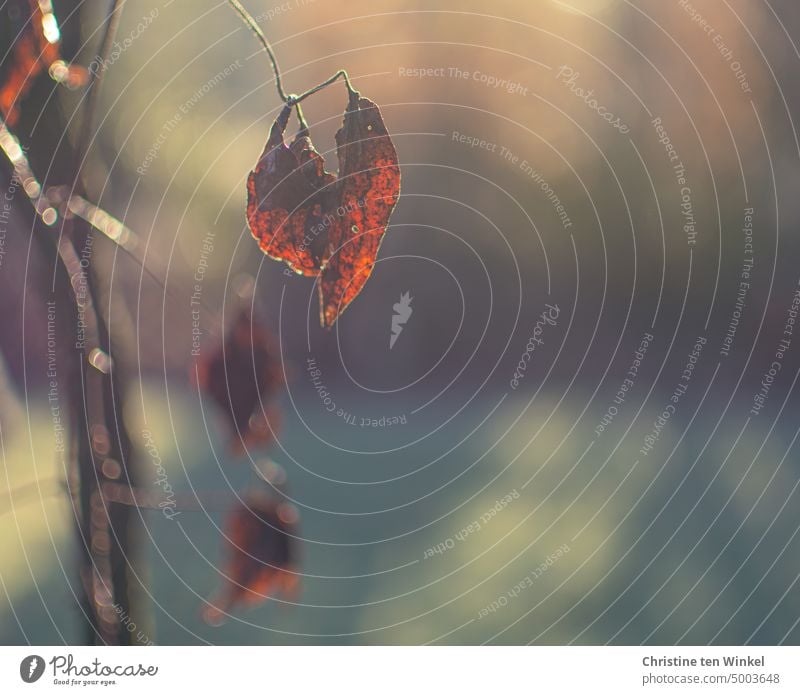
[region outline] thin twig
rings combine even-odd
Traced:
[[[192,493],[171,491],[167,493],[159,489],[138,487],[133,487],[114,482],[104,482],[101,488],[101,492],[107,501],[143,510],[160,510],[169,509],[178,512],[200,511],[205,512],[228,512],[241,500],[237,495],[225,492]]]
[[[297,103],[312,95],[336,81],[339,77],[343,78],[346,86],[350,95],[356,95],[359,93],[353,87],[349,79],[348,73],[344,69],[340,70],[331,77],[312,88],[304,92],[300,95],[294,98],[294,102]]]
[[[256,21],[238,0],[227,0],[231,7],[238,13],[240,17],[249,27],[254,33],[259,40],[270,59],[276,83],[277,90],[281,100],[285,103],[289,103],[290,98],[284,90],[282,83],[280,72],[275,54],[270,44]]]
[[[307,125],[300,104],[303,100],[332,84],[341,77],[344,81],[350,97],[358,96],[358,92],[353,87],[347,72],[342,69],[338,71],[331,77],[299,95],[287,94],[283,86],[281,75],[274,50],[253,16],[246,10],[238,0],[228,0],[229,5],[236,11],[239,16],[258,38],[270,60],[278,94],[283,102],[296,108],[299,123],[302,130],[307,130]]]

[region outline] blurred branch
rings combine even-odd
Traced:
[[[42,192],[42,187],[32,170],[27,157],[19,141],[7,127],[5,122],[0,118],[0,148],[7,157],[13,168],[13,174],[21,184],[39,219],[47,226],[53,225],[57,217],[56,211]]]
[[[75,151],[74,179],[73,184],[82,188],[82,171],[91,143],[94,126],[94,119],[99,101],[100,89],[105,70],[89,70],[90,77],[86,90],[86,104],[81,124],[81,128]],[[110,0],[111,4],[106,20],[104,33],[99,52],[99,65],[106,65],[111,52],[121,16],[124,0]]]
[[[110,333],[103,316],[97,308],[95,270],[93,263],[83,272],[84,255],[92,258],[89,228],[78,231],[83,250],[79,256],[76,243],[75,215],[71,214],[67,205],[62,218],[58,251],[72,282],[78,316],[83,316],[87,329],[87,339],[77,344],[82,356],[79,368],[80,379],[73,379],[72,397],[74,433],[77,440],[72,480],[77,480],[77,490],[72,490],[82,556],[81,577],[87,606],[91,616],[90,630],[102,644],[130,644],[130,637],[119,623],[118,614],[132,615],[129,575],[131,564],[133,518],[129,507],[107,505],[100,492],[101,481],[109,476],[120,478],[130,485],[135,484],[131,462],[132,445],[120,413],[125,391],[124,381],[114,359]],[[86,93],[77,145],[73,153],[69,202],[75,196],[84,196],[86,188],[83,173],[94,133],[94,123],[104,71],[91,71]],[[119,23],[124,0],[111,0],[98,56],[101,64],[107,63]]]
[[[113,482],[104,482],[101,486],[101,493],[104,500],[111,503],[120,504],[144,510],[162,510],[166,507],[173,508],[177,511],[195,511],[210,512],[227,511],[240,499],[232,493],[213,492],[209,493],[177,493],[167,494],[159,490],[140,487],[134,487]],[[9,490],[0,497],[0,516],[16,510],[16,506],[26,504],[38,498],[51,497],[67,491],[67,482],[57,476],[36,480]]]
[[[17,504],[23,504],[36,497],[33,493],[38,492],[40,497],[44,494],[51,496],[64,491],[65,487],[65,482],[59,478],[55,477],[40,479],[8,490],[0,500],[0,516],[4,515],[9,512],[14,511]]]
[[[166,273],[161,267],[155,271],[152,262],[147,262],[140,251],[142,246],[141,237],[133,230],[102,208],[92,203],[81,195],[71,195],[65,186],[49,188],[45,194],[50,204],[62,210],[64,214],[73,214],[80,218],[122,250],[131,259],[162,289],[176,299],[175,291],[167,285]],[[217,313],[201,298],[198,305],[212,317],[217,319]],[[193,291],[186,286],[180,289],[191,295]]]
[[[59,214],[63,216],[76,215],[122,250],[161,288],[175,298],[174,290],[169,288],[163,274],[153,269],[152,263],[147,263],[140,252],[141,242],[138,234],[105,210],[87,200],[84,196],[70,193],[70,186],[51,186],[45,191],[32,170],[28,159],[19,141],[0,117],[0,149],[6,156],[14,169],[14,175],[21,183],[38,218],[47,226],[53,225]],[[217,318],[217,312],[200,299],[199,304],[212,318]]]

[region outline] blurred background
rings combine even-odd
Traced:
[[[158,510],[139,510],[136,627],[157,644],[528,644],[796,643],[800,640],[797,377],[800,336],[793,335],[798,252],[800,144],[797,133],[800,11],[794,2],[572,0],[348,3],[325,0],[252,0],[246,4],[275,48],[287,92],[301,92],[345,67],[356,88],[379,105],[399,156],[403,190],[368,284],[330,332],[319,327],[316,284],[260,253],[245,222],[246,181],[281,105],[266,55],[226,2],[126,1],[104,81],[85,176],[88,197],[135,233],[136,259],[98,235],[90,262],[128,386],[118,414],[131,434],[141,484],[154,486],[159,476],[141,432],[150,432],[171,489],[202,501],[170,520]],[[48,403],[47,325],[53,260],[33,236],[28,199],[14,195],[1,229],[0,536],[0,643],[81,643],[72,507],[63,487],[67,471]],[[204,623],[200,607],[224,580],[224,513],[202,495],[237,494],[269,458],[286,472],[277,494],[297,508],[300,592],[236,610],[220,627]],[[218,351],[245,287],[252,287],[255,316],[273,336],[286,384],[274,398],[281,422],[273,444],[232,451],[222,411],[193,381],[195,365]],[[61,152],[76,136],[81,95],[42,77],[21,104],[18,135],[40,180],[63,185]],[[54,1],[66,58],[87,67],[97,56],[106,3]],[[332,171],[347,92],[339,82],[303,102],[313,141]],[[410,292],[413,311],[390,350],[393,306]],[[203,302],[199,320],[193,314],[193,293]],[[58,360],[70,360],[66,338]],[[4,32],[5,58],[14,36]]]

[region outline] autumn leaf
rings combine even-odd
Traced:
[[[67,64],[60,58],[60,31],[50,0],[11,0],[5,9],[10,17],[17,17],[17,25],[12,54],[0,82],[0,112],[8,125],[13,127],[19,119],[19,104],[29,91],[36,77],[44,70],[48,70],[52,78],[73,88],[84,85],[88,80],[88,73],[84,68]]]
[[[247,217],[252,233],[265,253],[278,260],[283,260],[296,272],[306,275],[317,275],[321,268],[324,250],[318,244],[306,243],[306,237],[322,220],[323,211],[329,209],[334,202],[335,190],[331,185],[337,177],[324,171],[324,160],[315,150],[306,131],[301,130],[289,148],[282,139],[293,108],[287,105],[283,109],[273,125],[263,154],[256,168],[248,177],[248,200]]]
[[[219,624],[230,610],[240,605],[247,606],[259,603],[278,593],[291,597],[295,595],[299,586],[297,567],[296,529],[298,514],[294,506],[286,502],[276,500],[264,490],[256,490],[246,495],[241,502],[229,515],[226,526],[224,585],[218,595],[211,599],[203,611],[204,620],[212,624]]]
[[[248,177],[248,223],[262,250],[273,258],[284,261],[296,272],[309,276],[319,276],[320,320],[323,327],[330,327],[362,289],[374,265],[382,239],[400,192],[400,172],[396,152],[377,105],[353,91],[345,113],[342,127],[336,134],[339,175],[325,172],[323,157],[314,148],[307,130],[303,127],[288,147],[283,140],[292,108],[286,105],[273,125],[264,151],[256,167]]]
[[[377,105],[365,97],[353,97],[345,115],[343,128],[336,133],[337,153],[340,163],[341,209],[345,211],[338,225],[332,226],[328,239],[330,255],[323,269],[319,286],[322,326],[331,327],[340,314],[360,292],[370,275],[391,214],[398,200],[400,189],[400,173],[396,152]]]
[[[223,412],[231,432],[231,447],[238,452],[250,445],[269,445],[278,426],[279,416],[277,410],[269,405],[269,401],[275,396],[283,381],[282,369],[271,337],[265,329],[252,319],[249,310],[242,309],[235,320],[224,341],[223,345],[206,360],[201,360],[197,365],[200,388],[212,398]]]

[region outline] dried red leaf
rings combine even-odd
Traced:
[[[277,502],[266,492],[259,490],[246,495],[241,504],[230,513],[226,526],[224,586],[217,596],[209,601],[203,612],[204,619],[213,624],[219,624],[229,610],[239,605],[255,605],[278,593],[293,597],[299,586],[297,567],[296,527],[298,516],[296,509],[288,502]]]
[[[273,125],[264,152],[256,168],[248,177],[248,199],[247,218],[254,236],[265,253],[278,260],[283,260],[296,272],[307,275],[317,275],[321,267],[323,249],[306,238],[309,231],[322,221],[323,209],[327,210],[335,193],[331,185],[335,180],[335,176],[324,171],[324,160],[315,150],[306,132],[301,130],[289,148],[282,139],[293,108],[285,106]]]
[[[19,31],[14,40],[11,58],[8,62],[8,67],[0,83],[0,112],[8,125],[14,127],[19,117],[19,104],[29,91],[35,78],[44,70],[48,70],[55,81],[64,83],[73,88],[85,84],[88,80],[88,73],[84,68],[66,64],[60,57],[60,34],[50,0],[12,0],[7,9],[9,14],[21,19]]]
[[[343,128],[336,133],[337,153],[340,164],[341,205],[345,212],[338,225],[332,227],[328,238],[330,255],[323,269],[319,287],[322,325],[328,327],[333,325],[339,315],[360,292],[370,275],[391,214],[398,200],[400,189],[400,173],[396,152],[377,105],[368,99],[362,97],[352,101],[345,115]]]
[[[264,151],[256,167],[249,175],[247,219],[253,234],[264,252],[275,259],[284,261],[299,274],[319,276],[320,318],[323,327],[330,327],[361,290],[369,277],[391,214],[399,197],[400,173],[396,152],[377,106],[368,99],[353,93],[346,109],[342,127],[336,135],[339,176],[325,172],[323,158],[314,148],[307,131],[302,129],[289,147],[285,145],[283,137],[292,109],[286,105],[273,125]]]
[[[276,409],[266,405],[276,394],[283,381],[281,366],[271,337],[265,329],[251,319],[249,311],[242,310],[234,322],[222,346],[206,360],[198,363],[199,385],[217,404],[225,415],[231,431],[232,447],[238,451],[249,446],[269,444],[278,425],[279,416]],[[265,418],[262,406],[266,412]]]

